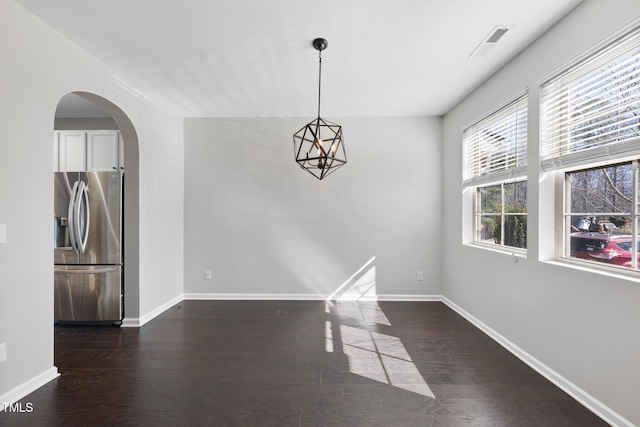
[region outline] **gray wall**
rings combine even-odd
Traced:
[[[554,221],[553,174],[540,174],[537,161],[539,96],[538,80],[640,15],[640,3],[636,0],[587,0],[446,115],[443,122],[444,171],[444,216],[459,227],[452,228],[450,238],[444,240],[444,294],[465,310],[574,384],[633,423],[640,424],[640,407],[637,400],[640,395],[640,340],[638,334],[640,323],[640,285],[637,280],[626,280],[553,263]],[[461,243],[470,236],[458,230],[470,231],[470,195],[461,193],[461,130],[524,88],[529,88],[529,191],[528,258],[516,263],[511,256],[467,246]]]
[[[253,119],[186,119],[185,127],[185,294],[231,294],[246,298],[260,296],[322,298],[334,292],[371,259],[376,258],[367,268],[375,267],[377,293],[386,295],[419,296],[441,294],[441,237],[445,226],[440,219],[441,176],[440,159],[441,122],[439,118],[377,118],[373,119],[327,118],[343,126],[348,159],[348,164],[320,182],[294,163],[292,135],[307,122],[309,118],[288,119],[257,118]],[[203,270],[212,270],[212,281],[204,280]],[[417,270],[424,271],[424,281],[416,281]]]
[[[53,153],[52,135],[56,108],[62,96],[74,91],[86,91],[102,96],[120,107],[133,122],[139,145],[139,248],[139,300],[134,310],[141,319],[182,294],[183,218],[183,143],[182,120],[143,94],[103,64],[10,0],[0,0],[0,140],[0,224],[7,224],[8,242],[0,245],[0,343],[7,343],[7,360],[0,364],[0,401],[5,402],[51,378],[56,372],[53,355],[53,273],[52,223],[53,185],[52,165]]]

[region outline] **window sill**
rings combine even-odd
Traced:
[[[469,247],[476,248],[509,256],[514,257],[516,263],[518,259],[527,259],[527,251],[522,249],[515,248],[504,246],[493,245],[476,242],[472,242],[470,243],[465,243],[464,245]]]
[[[541,260],[541,262],[566,268],[569,268],[603,276],[640,283],[640,270],[631,270],[621,269],[604,265],[597,264],[564,257],[550,260]]]

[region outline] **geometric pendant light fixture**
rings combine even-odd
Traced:
[[[321,118],[320,113],[322,52],[328,45],[328,41],[322,38],[315,38],[312,44],[319,53],[318,116],[293,135],[295,160],[299,165],[317,178],[321,180],[342,166],[347,162],[342,130],[341,126]]]

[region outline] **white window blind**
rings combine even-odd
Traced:
[[[543,168],[549,170],[571,165],[580,165],[599,160],[619,157],[623,154],[640,153],[640,48],[640,28],[628,33],[562,73],[543,83],[541,94],[542,105],[541,116],[541,159]]]
[[[463,131],[463,155],[464,159],[463,176],[465,186],[477,185],[512,179],[526,174],[527,158],[527,98],[526,94]]]

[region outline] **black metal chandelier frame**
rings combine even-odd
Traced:
[[[327,39],[315,38],[312,44],[319,53],[318,115],[318,116],[293,135],[295,159],[299,166],[321,180],[342,166],[347,163],[346,153],[343,139],[342,126],[324,119],[320,117],[322,60],[322,52],[328,45]]]

